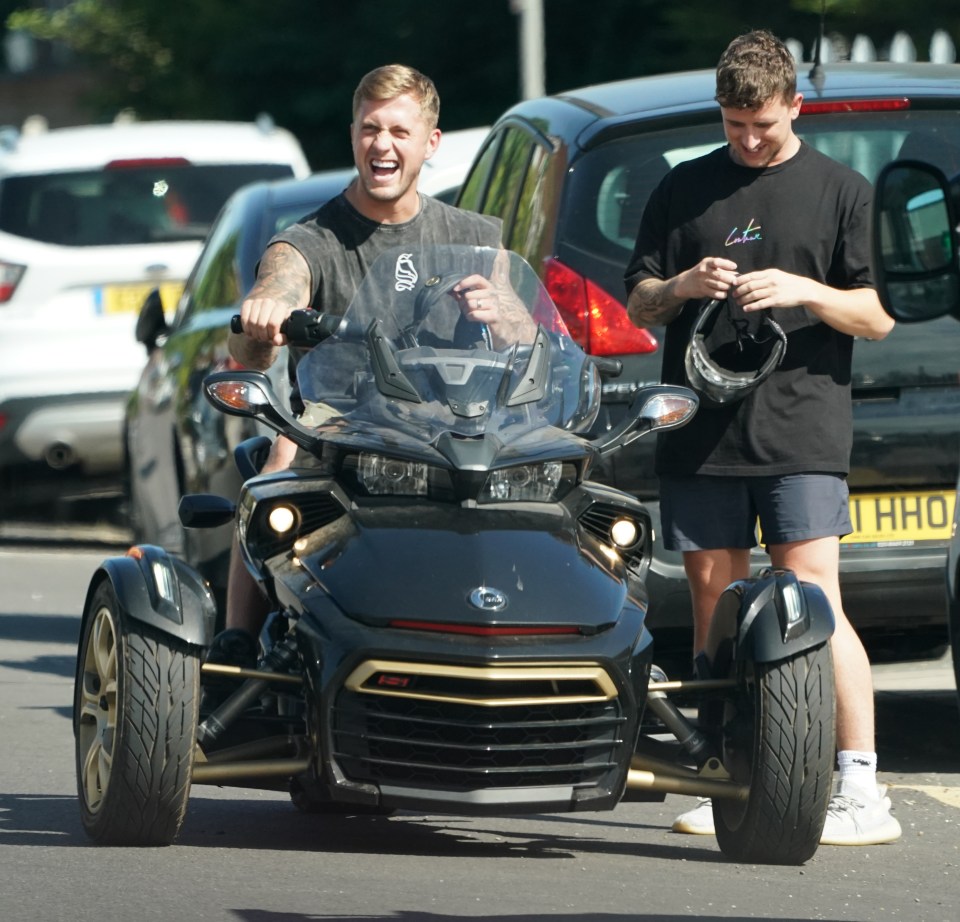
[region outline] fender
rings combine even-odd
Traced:
[[[185,563],[159,547],[151,545],[138,545],[131,548],[126,555],[108,558],[103,561],[91,580],[83,612],[88,612],[93,592],[104,578],[111,581],[124,615],[153,627],[190,644],[209,647],[214,634],[216,615],[216,603],[208,585],[201,575]]]
[[[835,628],[835,618],[830,604],[818,585],[800,581],[791,570],[766,569],[757,577],[734,582],[722,593],[715,610],[705,650],[711,676],[717,677],[728,674],[733,660],[750,659],[755,662],[769,663],[790,658],[829,640]]]

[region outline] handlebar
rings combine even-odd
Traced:
[[[320,312],[310,309],[294,310],[281,325],[280,330],[292,344],[303,346],[314,346],[335,334],[358,341],[363,337],[363,330],[355,328],[343,316]],[[622,372],[623,364],[621,360],[607,357],[589,356],[603,378],[617,378]],[[242,333],[243,329],[240,315],[233,315],[230,322],[230,330],[234,333]]]

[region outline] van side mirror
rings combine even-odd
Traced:
[[[135,336],[138,342],[144,345],[149,355],[156,347],[158,339],[170,332],[165,319],[164,308],[159,289],[155,288],[150,291],[141,307],[135,327]]]
[[[882,169],[877,179],[873,216],[873,253],[878,293],[884,307],[897,321],[909,323],[932,319],[951,313],[960,321],[960,259],[958,255],[957,217],[951,189],[944,175],[938,168],[922,161],[893,161]]]

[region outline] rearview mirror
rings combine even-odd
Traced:
[[[884,167],[877,179],[873,218],[873,252],[879,297],[886,311],[900,322],[919,322],[952,313],[960,319],[960,263],[958,253],[955,210],[949,186],[943,173],[932,165],[916,161],[896,161]]]
[[[647,432],[678,428],[689,422],[698,409],[699,399],[695,392],[685,387],[661,384],[642,387],[635,395],[629,409],[617,426],[592,441],[603,458],[629,444]]]
[[[136,340],[145,346],[148,354],[155,349],[159,338],[169,332],[165,317],[164,308],[159,290],[155,287],[149,293],[141,307],[136,324],[135,331]]]
[[[258,420],[285,436],[301,447],[308,447],[316,442],[316,435],[309,429],[299,424],[295,417],[284,409],[284,403],[276,394],[267,375],[260,372],[244,371],[227,371],[208,374],[203,381],[203,391],[208,401],[218,410],[229,415]]]

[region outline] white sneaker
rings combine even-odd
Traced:
[[[699,803],[696,807],[680,815],[674,822],[672,826],[672,832],[697,835],[715,835],[715,828],[711,798],[698,798]]]
[[[899,822],[891,814],[891,800],[885,795],[886,785],[878,786],[877,797],[871,797],[869,793],[849,782],[841,782],[836,793],[830,800],[820,844],[842,846],[874,845],[892,842],[900,838],[902,832]]]

